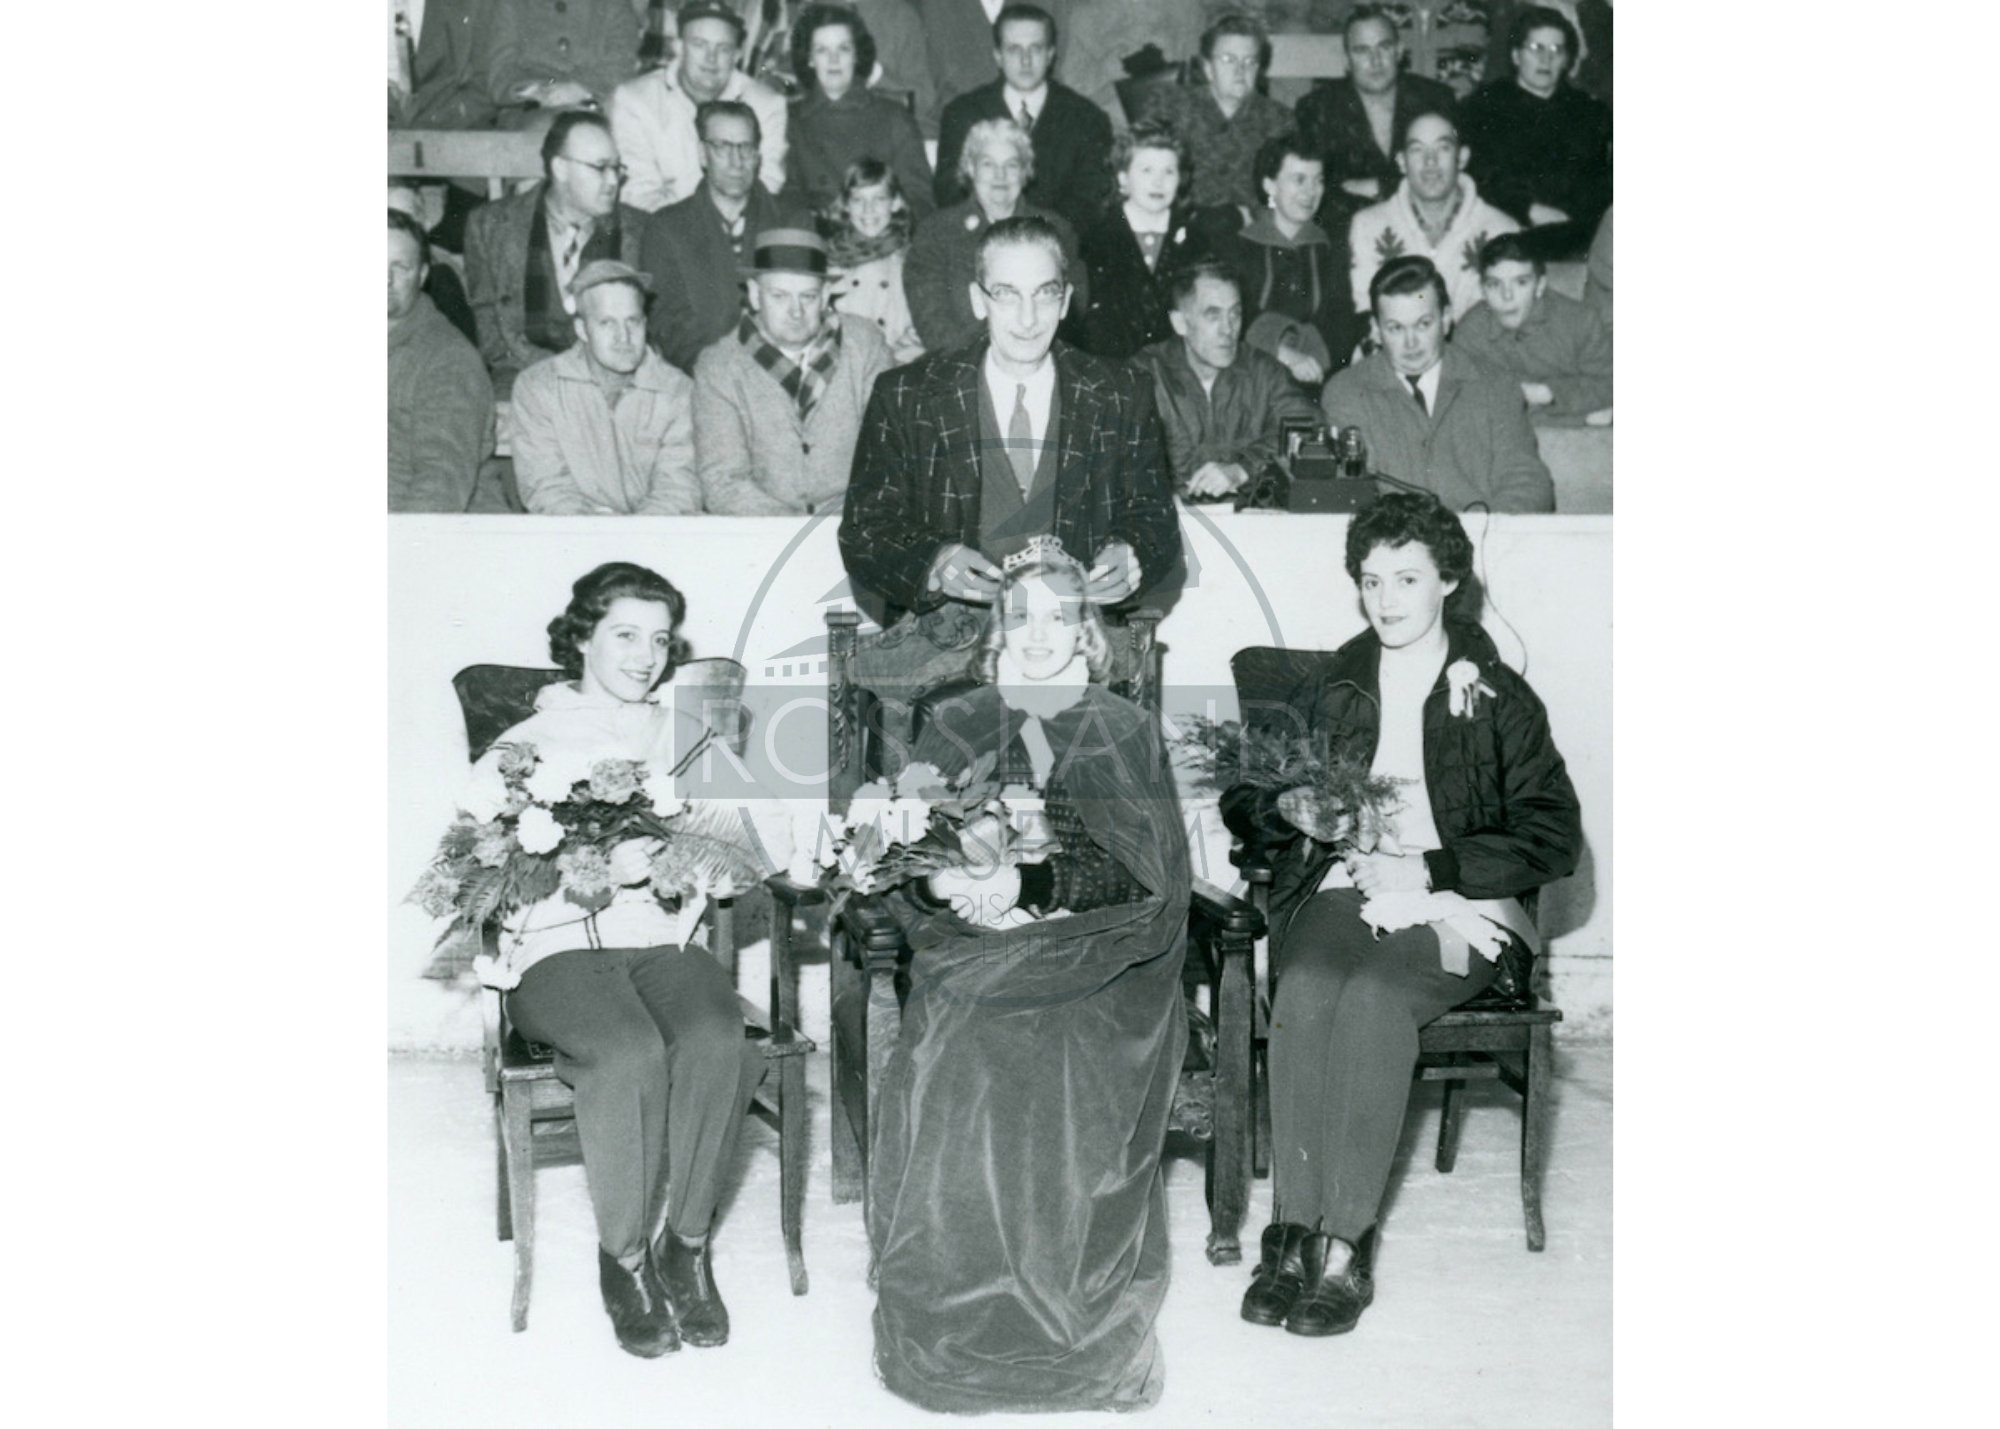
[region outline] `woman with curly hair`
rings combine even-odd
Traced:
[[[1188,146],[1172,125],[1160,120],[1142,120],[1116,135],[1109,157],[1116,193],[1097,221],[1081,233],[1078,244],[1089,275],[1090,304],[1074,321],[1077,345],[1102,357],[1128,359],[1143,347],[1172,336],[1170,290],[1173,270],[1199,257],[1228,230],[1226,222],[1200,221],[1186,198],[1191,174]]]
[[[909,997],[874,1115],[868,1217],[879,1270],[875,1367],[893,1392],[935,1412],[1133,1409],[1156,1401],[1163,1381],[1153,1324],[1167,1289],[1168,1248],[1159,1160],[1187,1034],[1180,989],[1190,885],[1185,839],[1156,719],[1099,684],[1110,652],[1083,568],[1045,537],[1009,562],[973,672],[977,683],[933,701],[913,754],[949,779],[991,754],[1019,836],[982,829],[978,865],[939,873],[890,900],[913,948]],[[1035,818],[1027,792],[1040,793],[1046,817]]]
[[[864,158],[849,165],[843,177],[840,195],[822,216],[821,225],[828,232],[830,256],[829,304],[839,312],[873,321],[888,343],[896,364],[911,362],[926,350],[912,320],[904,286],[904,264],[913,226],[913,214],[894,173],[878,159]]]
[[[792,64],[804,91],[792,104],[788,123],[787,190],[821,211],[838,200],[845,174],[857,160],[873,158],[889,166],[922,218],[931,208],[932,171],[916,121],[905,105],[867,89],[876,61],[874,38],[858,13],[842,5],[814,4],[803,9],[791,32]]]
[[[740,1004],[727,971],[702,947],[684,945],[686,935],[649,886],[655,840],[630,839],[611,852],[612,902],[592,914],[558,893],[503,918],[496,957],[476,961],[483,982],[502,991],[508,1016],[523,1036],[555,1048],[557,1075],[575,1090],[577,1128],[598,1235],[601,1294],[621,1347],[642,1358],[726,1341],[730,1325],[709,1262],[709,1231],[745,1111],[764,1070],[761,1054],[746,1038]],[[531,746],[541,766],[588,771],[598,759],[638,760],[679,790],[698,792],[697,767],[713,736],[691,712],[678,711],[662,687],[688,653],[678,632],[686,607],[679,589],[645,566],[613,561],[576,580],[568,607],[548,625],[550,657],[570,676],[541,688],[532,715],[503,734],[474,767],[470,808],[505,798],[501,769]],[[745,831],[745,864],[768,871],[778,863]]]
[[[1429,495],[1395,493],[1381,497],[1351,520],[1344,553],[1369,627],[1322,662],[1282,713],[1317,737],[1327,752],[1367,760],[1372,773],[1400,782],[1403,799],[1374,850],[1335,855],[1343,818],[1310,785],[1282,791],[1241,784],[1222,796],[1224,821],[1249,845],[1280,851],[1269,911],[1277,979],[1269,1051],[1274,1217],[1241,1312],[1245,1320],[1313,1337],[1350,1331],[1373,1297],[1373,1254],[1380,1208],[1403,1121],[1422,1026],[1506,976],[1517,980],[1539,937],[1520,900],[1575,869],[1581,842],[1578,802],[1540,701],[1525,680],[1504,665],[1479,625],[1457,618],[1452,601],[1471,575],[1472,549],[1457,517]]]

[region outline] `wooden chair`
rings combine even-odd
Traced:
[[[431,182],[471,178],[486,180],[489,200],[504,197],[509,181],[540,179],[544,175],[540,151],[542,136],[538,131],[392,130],[388,131],[388,176]]]
[[[1440,1174],[1453,1170],[1463,1112],[1462,1095],[1466,1081],[1499,1080],[1521,1096],[1520,1187],[1528,1248],[1539,1253],[1545,1246],[1541,1191],[1552,1062],[1552,1026],[1563,1019],[1559,1009],[1541,1004],[1532,988],[1532,958],[1523,951],[1510,969],[1512,987],[1490,988],[1421,1028],[1416,1080],[1444,1083],[1442,1116],[1434,1163]],[[1293,711],[1324,652],[1252,646],[1236,653],[1231,663],[1243,721],[1253,723],[1260,712]],[[1266,940],[1261,938],[1255,955],[1257,992],[1253,1015],[1253,1075],[1256,1093],[1254,1167],[1257,1176],[1268,1175],[1270,1139],[1267,1036],[1277,974]],[[1259,914],[1268,915],[1273,866],[1253,849],[1236,856]],[[1536,912],[1533,897],[1525,901],[1530,919]]]
[[[536,1169],[542,1165],[575,1163],[581,1158],[571,1089],[556,1076],[552,1049],[527,1039],[513,1026],[498,992],[483,988],[485,1084],[493,1100],[497,1137],[497,1234],[515,1244],[512,1329],[525,1330],[532,1286]],[[807,1294],[808,1281],[802,1255],[802,1206],[807,1162],[805,1058],[816,1046],[798,1032],[797,970],[789,938],[773,929],[770,964],[770,1011],[740,996],[748,1036],[761,1044],[770,1072],[754,1096],[750,1111],[775,1129],[779,1138],[781,1223],[793,1294]],[[470,758],[476,761],[506,730],[532,714],[536,692],[564,675],[560,670],[478,665],[461,670],[453,679],[465,724]],[[705,918],[711,930],[712,953],[735,975],[733,899],[712,899]],[[733,661],[697,661],[684,668],[677,683],[700,683],[706,667],[734,667],[739,689],[741,668]]]
[[[1251,951],[1263,921],[1251,905],[1197,879],[1190,917],[1190,958],[1205,953],[1212,973],[1213,1051],[1182,1074],[1172,1125],[1206,1144],[1206,1192],[1212,1214],[1206,1255],[1215,1265],[1240,1261],[1240,1229],[1247,1206],[1250,1172]],[[926,691],[964,675],[972,643],[984,629],[983,617],[969,608],[949,607],[921,633],[909,625],[862,638],[854,611],[828,611],[828,796],[830,810],[844,811],[858,786],[881,772],[881,750],[908,746],[914,704]],[[851,898],[828,928],[831,996],[830,1095],[834,1200],[866,1199],[868,1156],[879,1086],[900,1030],[910,951],[893,916],[872,900]],[[1146,611],[1110,633],[1123,646],[1114,660],[1112,685],[1135,702],[1158,711],[1159,661],[1154,636],[1158,615]],[[790,907],[816,896],[818,891],[772,882],[778,921],[789,921]]]

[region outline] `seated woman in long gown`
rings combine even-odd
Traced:
[[[875,1329],[877,1370],[892,1391],[933,1411],[1126,1409],[1154,1403],[1164,1382],[1153,1323],[1166,1291],[1169,1252],[1159,1161],[1187,1034],[1180,989],[1190,884],[1185,838],[1155,719],[1098,684],[1109,649],[1081,567],[1046,537],[1010,561],[972,688],[933,702],[913,755],[952,777],[988,750],[1000,754],[999,778],[1040,790],[1056,846],[1042,860],[933,875],[930,888],[891,897],[913,949],[909,999],[876,1109],[868,1218],[879,1271]]]
[[[1332,749],[1370,759],[1372,772],[1405,785],[1391,834],[1374,852],[1335,857],[1336,815],[1309,786],[1281,791],[1241,784],[1222,796],[1224,821],[1245,840],[1279,850],[1269,913],[1277,972],[1269,1055],[1274,1211],[1242,1310],[1243,1319],[1313,1337],[1350,1331],[1372,1299],[1375,1229],[1406,1110],[1422,1025],[1485,989],[1538,936],[1518,899],[1574,870],[1582,843],[1578,802],[1540,700],[1475,623],[1453,619],[1447,599],[1470,576],[1473,551],[1458,518],[1429,495],[1391,493],[1357,514],[1349,526],[1345,556],[1370,628],[1336,651],[1298,698],[1291,714]]]
[[[763,1055],[748,1039],[730,975],[704,947],[687,945],[675,918],[648,886],[653,840],[630,839],[612,851],[613,901],[591,914],[558,893],[504,918],[496,958],[475,961],[483,982],[503,991],[508,1016],[525,1037],[555,1048],[557,1075],[573,1088],[585,1175],[598,1232],[600,1291],[620,1346],[642,1358],[726,1341],[730,1322],[713,1276],[708,1238],[745,1112],[763,1072]],[[543,687],[532,716],[508,730],[474,767],[465,805],[493,807],[505,797],[500,765],[519,746],[532,745],[543,765],[586,770],[598,759],[644,760],[650,775],[669,778],[678,798],[707,788],[698,773],[709,733],[699,720],[664,698],[666,681],[687,650],[677,631],[686,610],[682,594],[655,571],[613,561],[577,580],[568,608],[549,624],[550,657],[574,678]],[[777,865],[785,850],[764,850],[745,833],[745,856],[756,866]]]

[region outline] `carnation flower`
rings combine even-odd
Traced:
[[[538,804],[549,805],[565,801],[581,775],[572,768],[566,768],[544,761],[524,780],[524,788]]]
[[[499,867],[505,863],[516,845],[512,834],[504,824],[495,821],[483,825],[473,849],[474,858],[482,865],[488,867]]]
[[[638,762],[624,759],[604,759],[592,764],[589,780],[592,797],[606,803],[624,803],[640,788]]]
[[[1450,665],[1445,672],[1449,687],[1449,708],[1453,716],[1470,719],[1476,715],[1480,695],[1497,699],[1497,692],[1483,680],[1477,664],[1469,659],[1461,658]]]
[[[409,900],[421,907],[426,914],[434,918],[448,917],[455,913],[460,881],[443,867],[433,866],[427,869],[409,895]]]
[[[563,840],[563,830],[552,815],[541,806],[531,806],[522,812],[518,821],[517,835],[521,848],[531,854],[545,854],[557,848]]]
[[[927,800],[913,797],[898,797],[888,805],[884,813],[883,835],[886,841],[893,845],[907,845],[918,841],[928,832],[931,806]]]
[[[565,889],[584,897],[602,895],[610,890],[612,882],[610,860],[605,851],[593,846],[585,845],[567,849],[558,855],[557,862]]]
[[[504,743],[496,747],[498,770],[504,776],[524,776],[533,770],[540,759],[533,743]]]

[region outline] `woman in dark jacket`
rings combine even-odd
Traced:
[[[1351,257],[1346,233],[1324,231],[1314,219],[1325,192],[1324,159],[1293,132],[1267,141],[1256,156],[1255,177],[1268,206],[1219,246],[1218,255],[1238,278],[1246,327],[1243,341],[1278,358],[1299,382],[1316,391],[1325,378],[1345,367],[1365,331],[1365,321],[1353,308],[1350,272]]]
[[[920,220],[931,209],[932,172],[915,119],[903,104],[873,93],[866,86],[876,60],[874,39],[857,13],[842,6],[810,5],[800,15],[791,36],[792,64],[806,92],[791,103],[786,160],[788,193],[798,194],[816,210],[824,210],[840,197],[843,178],[852,162],[873,157],[890,167]]]
[[[1170,320],[1172,271],[1205,250],[1204,226],[1184,200],[1190,161],[1186,143],[1168,122],[1144,119],[1115,137],[1109,159],[1116,193],[1097,221],[1079,235],[1079,248],[1089,275],[1090,304],[1074,318],[1073,340],[1086,350],[1106,358],[1127,359],[1151,343],[1173,336]]]
[[[1261,1262],[1241,1308],[1244,1319],[1315,1337],[1347,1331],[1373,1298],[1372,1261],[1378,1214],[1400,1133],[1422,1025],[1491,985],[1502,963],[1539,942],[1520,898],[1574,870],[1582,841],[1578,803],[1540,701],[1476,625],[1446,618],[1447,600],[1470,575],[1472,550],[1457,518],[1430,496],[1395,493],[1382,497],[1352,520],[1345,557],[1371,628],[1329,657],[1288,704],[1330,753],[1367,758],[1373,773],[1401,781],[1404,795],[1374,852],[1336,854],[1331,843],[1345,831],[1314,790],[1235,787],[1222,798],[1225,821],[1247,842],[1268,848],[1306,843],[1279,860],[1270,915],[1278,978],[1269,1051],[1275,1188],[1273,1223],[1263,1234]]]

